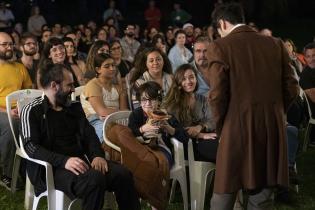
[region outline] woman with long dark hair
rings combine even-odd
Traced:
[[[170,90],[164,99],[162,107],[165,107],[169,113],[173,114],[185,128],[190,138],[192,138],[196,157],[198,160],[214,162],[216,158],[216,154],[218,143],[216,136],[214,123],[206,97],[196,93],[198,86],[196,70],[189,64],[184,64],[179,66],[174,75],[174,80],[170,89]]]

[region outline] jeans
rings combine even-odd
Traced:
[[[104,121],[99,118],[99,115],[98,117],[95,113],[95,115],[92,115],[87,118],[89,122],[94,128],[98,137],[100,142],[103,143],[104,139],[103,138],[103,127]]]
[[[288,152],[288,163],[289,167],[294,167],[296,156],[296,155],[298,148],[298,129],[294,126],[288,125],[286,129],[287,133]]]
[[[3,167],[3,175],[7,175],[6,176],[11,178],[12,172],[15,153],[16,148],[15,147],[14,139],[9,124],[8,117],[6,112],[0,112],[0,163]],[[13,126],[15,131],[15,135],[18,136],[18,125],[19,121],[16,119],[12,119]]]

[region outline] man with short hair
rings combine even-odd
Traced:
[[[196,70],[197,74],[198,88],[197,93],[206,96],[204,97],[208,97],[209,92],[210,88],[209,84],[207,84],[207,81],[210,81],[204,77],[208,75],[206,73],[208,70],[209,64],[207,56],[207,49],[210,43],[210,41],[207,37],[203,36],[199,36],[196,40],[193,47],[194,60],[190,63]]]
[[[71,102],[69,97],[74,90],[74,82],[72,72],[65,65],[59,64],[51,64],[40,70],[40,82],[44,92],[44,96],[36,99],[22,109],[21,116],[21,132],[25,151],[30,157],[48,162],[53,166],[55,188],[64,192],[70,199],[81,198],[83,202],[82,206],[84,210],[99,210],[103,208],[105,190],[115,192],[116,199],[120,210],[140,210],[140,206],[132,175],[130,171],[121,165],[114,162],[104,160],[105,156],[94,129],[87,120],[81,105],[79,102]],[[27,162],[27,169],[28,175],[35,189],[37,195],[46,189],[42,166],[31,162]]]
[[[36,60],[35,61],[34,56],[38,51],[38,43],[36,39],[33,35],[27,34],[29,35],[24,35],[21,37],[20,46],[20,50],[22,53],[22,57],[19,59],[17,61],[23,64],[26,68],[27,69],[33,84],[33,87],[36,87],[36,76],[37,72],[38,60]]]
[[[313,117],[315,116],[315,42],[307,44],[304,48],[304,54],[306,62],[306,66],[303,70],[300,76],[300,85],[301,87],[304,91],[309,99],[309,102]],[[310,133],[310,143],[309,145],[314,147],[315,145],[315,128],[313,127],[312,126]]]
[[[19,63],[10,61],[13,56],[13,50],[14,46],[13,41],[10,35],[4,32],[0,32],[0,163],[2,167],[2,173],[0,179],[0,184],[4,186],[9,190],[11,186],[11,180],[13,161],[15,153],[15,146],[13,136],[9,124],[8,117],[6,109],[6,96],[15,91],[26,88],[31,88],[32,84],[29,75],[27,71],[23,65]],[[13,125],[16,131],[18,131],[18,119],[19,117],[17,108],[14,106],[10,113],[13,119]]]
[[[290,66],[290,59],[282,40],[275,38],[261,35],[245,24],[245,20],[242,7],[236,3],[220,4],[214,11],[212,15],[213,24],[217,29],[222,38],[216,40],[210,43],[208,50],[209,69],[207,72],[211,88],[209,99],[216,125],[216,132],[220,139],[216,162],[216,171],[213,196],[211,200],[211,210],[232,210],[234,205],[237,192],[242,189],[249,193],[247,206],[247,210],[266,210],[272,209],[272,188],[276,186],[289,186],[288,173],[287,146],[285,127],[286,123],[286,112],[299,93],[298,83]]]
[[[122,48],[123,48],[123,59],[127,60],[132,63],[134,59],[134,57],[137,51],[140,46],[140,44],[135,38],[135,25],[133,24],[128,24],[125,30],[124,29],[125,36],[120,40]]]

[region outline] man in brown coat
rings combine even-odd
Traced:
[[[222,38],[217,40],[210,44],[208,49],[209,69],[205,76],[212,87],[209,98],[216,122],[217,134],[221,137],[217,155],[217,166],[213,197],[211,203],[211,210],[232,210],[237,191],[244,188],[249,194],[248,209],[271,209],[271,187],[279,185],[288,186],[288,172],[287,149],[285,127],[286,123],[285,114],[288,107],[298,93],[298,84],[289,65],[289,57],[281,40],[260,35],[249,27],[243,24],[244,20],[243,11],[239,4],[232,3],[219,5],[213,13],[213,20]]]

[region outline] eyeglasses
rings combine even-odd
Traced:
[[[12,48],[16,45],[14,43],[10,42],[3,42],[5,43],[0,43],[0,47],[1,46],[4,48],[8,48],[8,47]]]
[[[151,103],[151,104],[156,102],[157,100],[156,99],[142,98],[140,99],[141,103],[146,104],[147,103]]]

